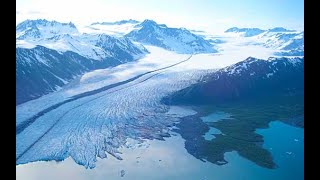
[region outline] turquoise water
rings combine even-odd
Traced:
[[[219,111],[212,113],[207,116],[203,117],[201,117],[202,121],[205,122],[216,122],[222,120],[228,119],[232,119],[231,116],[231,114],[220,111]]]
[[[215,138],[214,134],[219,134],[223,133],[219,130],[213,127],[210,127],[209,131],[207,132],[206,133],[203,137],[206,138],[204,139],[209,141]]]
[[[218,111],[219,112],[212,113],[207,116],[203,117],[201,117],[202,121],[206,123],[211,122],[216,122],[221,120],[230,119],[230,114],[224,112]],[[204,138],[209,141],[215,138],[214,134],[222,134],[222,132],[220,130],[213,127],[208,127],[210,128],[208,132],[205,133]]]
[[[212,168],[212,173],[216,174],[215,179],[240,179],[253,180],[257,179],[262,180],[300,180],[304,179],[304,129],[291,126],[279,121],[274,121],[269,124],[269,128],[265,129],[257,129],[256,132],[264,137],[264,142],[263,147],[270,151],[274,160],[277,165],[277,169],[269,169],[263,168],[244,158],[240,157],[236,152],[226,153],[225,154],[226,159],[229,163],[223,166],[217,168]],[[230,119],[230,114],[222,112],[214,112],[205,117],[202,117],[203,122],[213,122]],[[205,139],[208,140],[213,139],[211,134],[214,134],[219,131],[213,130],[210,129],[205,135]],[[206,175],[209,172],[205,172]],[[209,177],[213,177],[210,174]]]
[[[264,143],[263,147],[267,149],[271,152],[274,159],[279,168],[275,169],[272,177],[275,177],[272,179],[282,179],[299,180],[304,179],[304,129],[291,126],[278,121],[274,121],[269,124],[271,128],[265,129],[260,129],[256,131],[258,133],[264,136]],[[261,174],[265,174],[265,172],[261,172]]]
[[[225,154],[226,158],[229,163],[225,167],[221,167],[222,169],[226,168],[230,169],[228,171],[232,174],[237,174],[237,176],[227,175],[222,173],[215,178],[222,179],[226,178],[233,179],[249,179],[270,180],[268,179],[277,180],[300,180],[304,179],[304,129],[291,126],[286,124],[279,121],[274,121],[269,124],[269,128],[265,129],[259,129],[255,131],[264,137],[264,142],[263,147],[270,151],[274,160],[277,165],[277,169],[270,169],[262,168],[258,166],[250,161],[236,155],[234,155],[234,152]],[[230,118],[230,114],[225,113],[221,112],[216,112],[201,118],[205,122],[211,122],[215,121],[224,120]]]

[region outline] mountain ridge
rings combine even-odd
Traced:
[[[164,48],[165,49],[173,51],[180,53],[185,53],[189,54],[196,53],[214,53],[218,51],[214,49],[210,42],[204,39],[203,38],[192,33],[188,30],[184,28],[170,28],[164,24],[158,24],[152,20],[146,19],[141,23],[134,26],[141,28],[132,31],[125,36],[133,40],[141,43],[148,44]]]

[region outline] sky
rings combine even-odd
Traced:
[[[54,20],[62,22],[72,22],[78,25],[85,25],[94,22],[107,22],[128,19],[142,20],[147,19],[152,19],[159,23],[174,27],[184,27],[189,29],[211,31],[223,31],[231,27],[256,27],[266,29],[280,26],[291,29],[300,30],[304,30],[304,0],[16,0],[16,24],[28,19],[43,19]]]

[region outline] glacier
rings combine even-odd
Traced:
[[[129,138],[141,141],[144,139],[162,139],[169,136],[169,127],[178,121],[177,117],[167,115],[168,107],[160,103],[162,97],[196,82],[204,73],[192,71],[182,73],[162,67],[158,69],[137,76],[133,80],[97,93],[79,98],[72,101],[67,101],[76,95],[70,96],[66,95],[67,91],[60,91],[20,105],[16,108],[17,118],[16,123],[18,128],[23,128],[16,133],[16,164],[23,164],[28,162],[53,160],[60,161],[70,156],[75,160],[75,162],[88,168],[94,168],[97,157],[106,159],[107,155],[105,152],[121,160],[121,154],[117,149],[126,143],[126,139]],[[189,60],[191,56],[186,58],[173,64],[167,68],[179,67],[179,63]],[[65,101],[68,102],[50,110],[50,107]],[[36,116],[37,118],[21,127],[24,122]],[[51,101],[43,101],[46,99],[51,99]],[[44,110],[49,107],[49,111]]]

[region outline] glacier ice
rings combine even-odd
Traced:
[[[169,127],[178,121],[177,117],[167,114],[168,107],[160,103],[162,97],[196,82],[205,73],[202,71],[171,71],[163,68],[159,71],[151,72],[132,81],[96,94],[78,99],[64,104],[44,114],[22,131],[16,135],[16,164],[22,164],[37,161],[42,161],[53,160],[60,161],[70,156],[75,162],[88,168],[94,168],[97,157],[102,158],[106,158],[108,154],[121,160],[121,154],[118,150],[118,148],[125,145],[128,138],[139,141],[146,139],[156,139],[163,140],[163,137],[168,137]],[[22,110],[29,110],[23,106],[17,106],[17,125],[33,115],[31,114]],[[64,99],[57,96],[57,100]],[[40,110],[36,110],[32,113],[34,114]],[[54,104],[54,99],[49,104]],[[48,97],[54,98],[54,94]],[[47,99],[43,98],[38,100],[39,101]],[[48,105],[41,108],[42,109],[51,105]],[[37,102],[40,104],[46,102]],[[37,104],[36,100],[32,101]],[[55,94],[59,96],[59,92]]]

